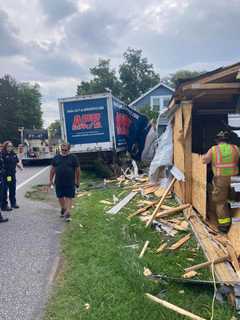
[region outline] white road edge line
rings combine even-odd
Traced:
[[[50,166],[48,166],[38,172],[34,175],[19,185],[17,185],[16,190],[18,190],[28,183],[33,180],[44,172],[48,169],[49,169]]]

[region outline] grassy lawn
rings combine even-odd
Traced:
[[[172,252],[166,250],[158,255],[155,252],[161,242],[167,240],[172,244],[186,233],[179,232],[175,238],[168,238],[161,233],[145,228],[144,224],[136,217],[129,221],[126,217],[136,209],[137,197],[120,213],[114,216],[105,213],[106,205],[100,203],[100,200],[111,200],[113,195],[118,195],[123,192],[122,188],[116,188],[114,186],[110,189],[92,189],[86,196],[76,199],[73,217],[73,221],[67,226],[62,239],[62,254],[64,258],[64,266],[58,277],[54,290],[45,314],[45,319],[68,320],[86,319],[93,320],[121,320],[132,319],[171,320],[184,318],[147,299],[144,294],[149,292],[205,318],[210,320],[213,291],[211,287],[203,286],[192,286],[170,282],[154,282],[143,276],[144,267],[148,268],[154,273],[161,273],[179,277],[184,273],[183,268],[204,261],[202,254],[193,238],[179,250]],[[222,305],[216,302],[214,319],[230,320],[235,312],[226,304]],[[139,260],[138,256],[146,240],[150,240],[150,246],[143,258]],[[92,182],[99,183],[88,176],[84,175],[82,189],[86,188]],[[212,277],[208,271],[200,270],[199,278],[204,279]],[[189,258],[195,260],[190,262]]]

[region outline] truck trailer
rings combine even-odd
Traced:
[[[148,119],[136,111],[130,108],[123,102],[109,93],[96,94],[59,99],[59,107],[62,139],[71,145],[71,151],[76,153],[81,154],[80,160],[84,158],[84,155],[87,155],[87,159],[94,158],[102,158],[112,161],[117,158],[116,156],[130,150],[138,138],[141,131],[143,136],[143,130],[148,124]]]

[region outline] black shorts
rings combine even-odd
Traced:
[[[68,187],[62,186],[55,186],[55,189],[57,198],[64,198],[62,197],[70,198],[74,198],[75,196],[75,186],[66,186]]]

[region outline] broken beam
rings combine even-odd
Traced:
[[[228,255],[224,255],[226,256],[220,257],[211,261],[209,261],[195,265],[191,267],[187,268],[184,269],[184,270],[186,273],[192,271],[198,270],[202,268],[206,268],[212,265],[213,264],[215,264],[223,262],[227,260],[228,259]]]
[[[171,310],[176,312],[177,313],[187,317],[194,320],[207,320],[194,314],[188,311],[170,303],[164,300],[158,298],[148,293],[144,294],[151,300]]]
[[[185,205],[181,205],[177,207],[162,211],[162,212],[156,214],[155,218],[160,218],[168,216],[169,214],[173,214],[181,211],[190,207],[190,204],[183,204]]]
[[[167,188],[164,192],[161,199],[157,205],[154,211],[150,217],[146,225],[147,228],[152,222],[160,208],[168,194],[173,186],[177,179],[174,177],[171,182]]]

